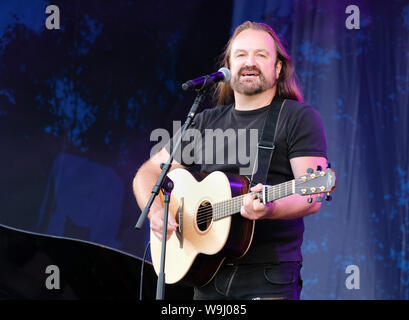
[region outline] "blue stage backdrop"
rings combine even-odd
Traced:
[[[148,241],[148,222],[141,232],[133,229],[140,213],[132,193],[132,180],[138,168],[149,156],[151,149],[157,142],[150,139],[151,132],[158,127],[172,131],[172,120],[184,120],[195,95],[183,93],[179,85],[186,80],[215,70],[217,60],[234,28],[246,20],[265,22],[271,25],[283,39],[294,61],[305,98],[321,115],[327,136],[329,157],[338,179],[333,201],[325,203],[319,213],[305,218],[304,263],[302,274],[304,282],[302,299],[409,299],[409,133],[409,1],[318,1],[308,0],[277,1],[144,1],[28,1],[0,1],[0,223],[23,230],[84,240],[108,246],[140,258]],[[46,10],[48,5],[56,5],[60,12],[60,29],[46,29]],[[203,107],[213,106],[210,97]],[[351,275],[355,280],[351,288]]]

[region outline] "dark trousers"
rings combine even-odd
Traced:
[[[194,300],[243,300],[256,299],[267,300],[284,299],[299,300],[302,288],[302,281],[300,272],[302,266],[301,262],[283,262],[276,264],[237,264],[227,263],[223,264],[216,275],[210,283],[203,287],[194,289]]]

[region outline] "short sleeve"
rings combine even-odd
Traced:
[[[287,132],[288,154],[288,159],[305,156],[318,156],[327,158],[327,146],[325,134],[321,119],[317,111],[309,105],[302,105],[297,111],[291,121],[288,122]]]

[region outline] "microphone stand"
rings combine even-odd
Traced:
[[[165,274],[164,270],[165,264],[166,246],[167,230],[169,205],[171,192],[173,188],[173,184],[174,183],[170,182],[165,184],[166,185],[162,190],[164,197],[164,216],[163,223],[162,238],[161,257],[160,270],[158,276],[156,296],[156,300],[163,300],[165,291]]]
[[[162,245],[160,265],[160,270],[158,278],[156,297],[157,300],[164,300],[165,278],[165,274],[164,270],[165,262],[166,242],[167,234],[168,210],[170,199],[170,194],[173,187],[173,183],[169,183],[170,179],[167,176],[176,152],[181,144],[182,138],[194,119],[199,106],[203,100],[206,92],[205,87],[206,81],[202,87],[197,90],[197,95],[189,112],[186,120],[181,130],[180,134],[167,162],[161,165],[162,170],[153,188],[152,189],[150,199],[142,212],[135,227],[136,229],[140,230],[156,197],[161,189],[164,191],[164,218],[163,222]],[[168,181],[164,184],[165,178]]]

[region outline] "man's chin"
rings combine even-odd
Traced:
[[[249,95],[249,96],[258,94],[262,92],[263,92],[263,90],[262,86],[256,85],[258,86],[251,85],[253,86],[245,85],[241,85],[234,89],[233,87],[233,90],[237,91],[237,92],[245,95]]]

